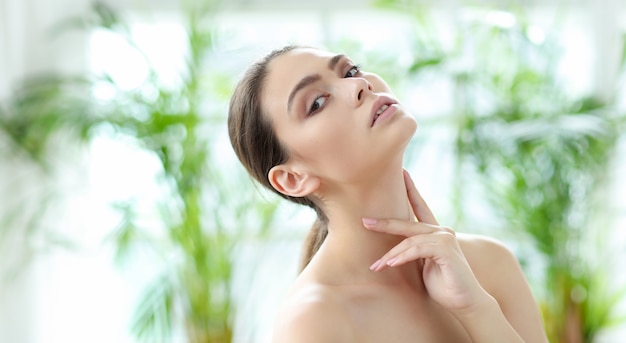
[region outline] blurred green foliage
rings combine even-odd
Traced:
[[[214,1],[187,1],[182,4],[188,49],[185,59],[185,68],[179,73],[180,86],[165,86],[152,64],[149,56],[138,47],[129,28],[117,13],[103,3],[95,2],[90,16],[67,20],[57,30],[80,29],[87,31],[104,30],[121,38],[142,56],[150,71],[142,84],[130,90],[122,88],[110,75],[91,75],[78,77],[54,76],[29,80],[11,99],[0,114],[0,130],[12,140],[14,149],[24,152],[39,165],[47,165],[52,151],[48,151],[49,138],[60,131],[66,136],[86,142],[105,131],[117,138],[125,137],[159,158],[162,174],[159,183],[164,198],[157,200],[159,221],[165,226],[165,234],[147,224],[137,210],[139,205],[130,201],[115,205],[124,219],[110,238],[116,248],[119,262],[131,263],[136,250],[147,251],[162,271],[144,291],[136,309],[133,331],[140,341],[172,341],[174,333],[183,333],[189,342],[231,342],[235,309],[232,304],[231,281],[235,245],[245,239],[256,239],[268,235],[277,203],[271,199],[260,199],[249,177],[240,170],[229,170],[222,162],[226,154],[217,147],[219,134],[225,132],[225,90],[232,82],[217,65],[210,63],[215,47],[212,18],[219,5]],[[94,88],[106,88],[110,96],[105,99],[94,96]]]
[[[403,86],[405,76],[417,81],[425,70],[449,79],[453,88],[453,111],[449,118],[456,131],[457,176],[456,205],[467,206],[466,187],[478,177],[487,193],[492,209],[506,227],[507,233],[525,243],[519,257],[527,271],[542,265],[541,275],[533,285],[542,307],[546,328],[552,342],[591,341],[600,329],[624,320],[615,315],[616,304],[624,298],[624,289],[611,284],[602,243],[608,237],[610,222],[603,199],[617,142],[624,135],[624,115],[609,101],[571,95],[556,73],[560,46],[549,39],[539,44],[529,38],[529,27],[522,12],[510,13],[517,21],[509,28],[475,20],[457,28],[453,46],[444,48],[437,36],[428,7],[414,1],[388,0],[376,2],[378,6],[413,19],[413,61],[402,71],[395,66],[394,56],[363,51],[357,42],[344,39],[329,43],[329,49],[347,51],[368,63],[367,69],[378,71],[391,84]],[[161,166],[163,198],[158,200],[159,220],[166,228],[164,235],[146,225],[134,202],[116,204],[123,220],[112,236],[119,260],[131,263],[135,249],[149,249],[162,271],[145,290],[136,310],[133,331],[143,341],[170,341],[174,332],[184,332],[190,342],[231,342],[235,310],[230,297],[234,246],[243,239],[267,237],[278,204],[270,199],[259,200],[250,179],[240,170],[224,169],[215,136],[225,131],[223,107],[233,81],[210,61],[217,48],[212,19],[219,5],[213,1],[184,1],[181,7],[185,15],[188,52],[180,86],[164,86],[149,58],[137,45],[128,27],[116,12],[101,3],[95,3],[92,16],[68,20],[59,29],[105,30],[121,37],[144,57],[150,71],[141,86],[131,90],[124,89],[109,75],[35,77],[22,85],[6,105],[0,108],[0,132],[11,140],[13,148],[48,169],[50,138],[61,132],[86,143],[110,127],[114,136],[130,138],[140,147],[158,157]],[[105,87],[114,93],[106,100],[94,97],[93,87]]]
[[[414,52],[417,60],[409,71],[415,75],[428,65],[450,80],[454,88],[452,121],[456,131],[457,179],[455,192],[458,206],[465,207],[475,194],[467,191],[477,178],[481,180],[494,214],[503,223],[509,235],[529,244],[523,247],[520,257],[524,266],[529,272],[543,265],[541,276],[533,286],[539,299],[547,332],[551,342],[591,342],[600,330],[625,320],[616,313],[618,303],[624,300],[626,288],[611,283],[607,261],[614,257],[603,248],[605,239],[610,239],[610,207],[606,200],[616,146],[623,135],[626,115],[618,110],[613,102],[589,97],[572,95],[556,71],[561,57],[556,32],[547,32],[543,41],[532,40],[531,28],[522,9],[498,13],[511,19],[509,26],[478,19],[458,23],[452,48],[437,44],[436,30],[431,30],[431,37],[425,40],[424,33],[429,31],[428,9],[413,2],[388,0],[378,3],[382,7],[409,14],[421,28],[414,34],[419,46],[429,48]],[[487,18],[496,11],[489,8],[474,8],[483,14],[478,17]],[[424,50],[428,50],[427,56],[438,56],[424,59]]]

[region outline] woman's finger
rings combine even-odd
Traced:
[[[421,196],[410,176],[410,175],[406,169],[403,170],[404,179],[408,197],[412,207],[414,213],[420,222],[422,222],[433,225],[439,225],[435,217],[425,201]]]
[[[427,234],[442,230],[446,231],[452,229],[437,226],[422,222],[412,222],[404,220],[394,219],[383,219],[363,218],[362,221],[365,227],[370,230],[380,232],[396,235],[408,237],[421,234]]]

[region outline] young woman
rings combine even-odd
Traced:
[[[256,180],[289,200],[309,206],[317,212],[318,219],[313,231],[305,267],[290,290],[278,315],[274,332],[274,343],[391,342],[547,342],[539,312],[522,272],[514,256],[499,243],[483,237],[460,234],[438,223],[402,165],[404,151],[417,127],[416,121],[397,100],[388,86],[378,75],[363,71],[346,56],[315,49],[289,46],[271,53],[249,69],[238,85],[231,100],[228,123],[231,142],[241,162]]]

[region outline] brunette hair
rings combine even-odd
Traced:
[[[289,156],[288,152],[280,143],[273,129],[270,117],[264,113],[261,101],[262,90],[268,71],[268,65],[275,58],[299,47],[290,45],[271,52],[248,69],[236,87],[230,101],[228,120],[228,129],[231,143],[239,159],[251,176],[262,185],[284,198],[298,204],[306,205],[315,210],[317,217],[305,241],[300,268],[303,269],[308,264],[323,242],[327,235],[327,218],[321,209],[309,197],[294,197],[283,194],[274,189],[268,180],[268,173],[272,167],[288,162]]]

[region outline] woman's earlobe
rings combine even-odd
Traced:
[[[287,166],[285,165],[279,165],[271,168],[268,174],[268,178],[271,185],[279,192],[286,195],[294,197],[304,197],[312,193],[319,188],[320,181],[318,177],[305,173],[296,172]]]

